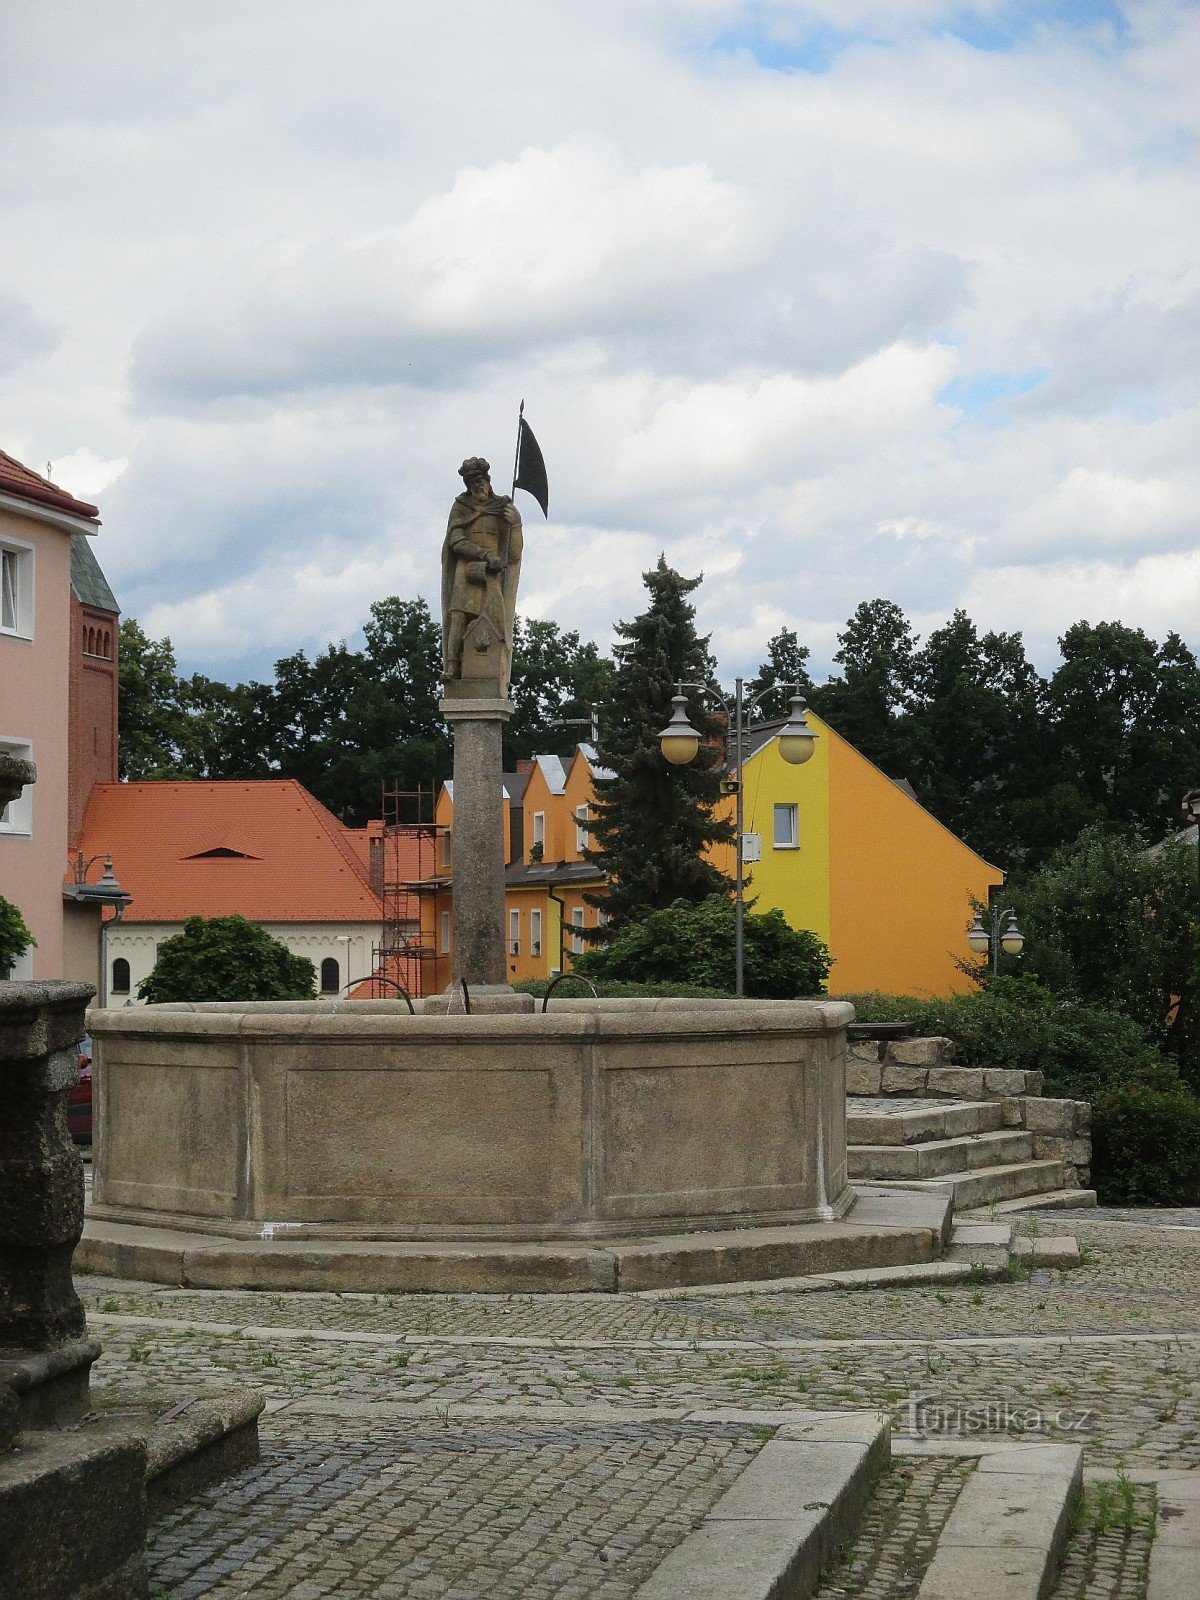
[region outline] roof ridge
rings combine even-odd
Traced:
[[[98,521],[98,507],[77,498],[0,448],[0,492],[9,491],[16,497],[47,505],[93,522]]]

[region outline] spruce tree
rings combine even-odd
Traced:
[[[703,739],[695,760],[686,766],[670,766],[661,753],[657,735],[668,722],[677,682],[713,684],[716,673],[707,638],[696,635],[694,606],[687,599],[703,578],[684,578],[660,558],[656,569],[642,576],[651,597],[648,609],[631,622],[616,625],[615,669],[599,714],[598,760],[613,776],[597,779],[589,858],[605,869],[608,893],[591,901],[606,911],[609,921],[596,937],[606,942],[645,913],[669,906],[678,899],[696,902],[731,889],[731,881],[703,856],[707,845],[733,841],[733,825],[716,817],[726,732],[724,719],[713,715],[698,695],[689,695],[688,715]]]

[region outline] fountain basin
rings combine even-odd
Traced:
[[[854,1013],[847,1003],[664,1000],[560,1001],[548,1014],[512,1011],[528,997],[494,997],[486,1014],[446,1014],[446,1000],[425,1001],[415,1016],[400,1002],[323,1002],[147,1007],[94,1013],[94,1191],[75,1270],[196,1287],[381,1292],[585,1292],[679,1288],[928,1263],[941,1255],[953,1206],[946,1194],[850,1188],[845,1143],[845,1030]]]
[[[565,1001],[546,1014],[410,1015],[402,1002],[318,1002],[288,1004],[164,1006],[101,1012],[93,1016],[95,1125],[93,1216],[244,1237],[548,1239],[832,1220],[851,1205],[845,1145],[845,1030],[853,1008],[837,1002]]]

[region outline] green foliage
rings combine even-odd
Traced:
[[[839,650],[834,659],[842,666],[842,675],[820,686],[813,695],[814,708],[844,738],[891,777],[908,777],[911,766],[911,735],[908,716],[914,684],[916,637],[901,608],[892,601],[877,599],[860,604],[839,637]]]
[[[1047,1096],[1092,1100],[1102,1088],[1171,1070],[1138,1022],[1094,1004],[1055,993],[1027,977],[991,979],[986,988],[944,1000],[871,994],[850,996],[859,1021],[913,1021],[919,1034],[949,1037],[956,1043],[956,1059],[964,1066],[1042,1071]]]
[[[241,1001],[311,999],[315,991],[315,970],[312,962],[291,952],[263,928],[238,915],[209,919],[189,917],[181,933],[163,942],[154,969],[138,986],[138,997],[151,1003],[198,1001]]]
[[[880,995],[851,996],[859,1021],[913,1020],[919,1033],[954,1039],[958,1061],[965,1066],[1042,1070],[1046,1095],[1087,1101],[1092,1105],[1093,1179],[1103,1202],[1117,1204],[1192,1205],[1200,1202],[1200,1101],[1180,1079],[1175,1063],[1163,1055],[1145,1028],[1132,1018],[1067,995],[1056,994],[1029,978],[993,978],[984,990],[943,1001]]]
[[[509,697],[515,710],[504,731],[503,759],[506,770],[514,770],[517,761],[541,754],[567,755],[588,736],[588,728],[577,725],[590,719],[592,707],[599,704],[607,693],[613,664],[589,641],[581,641],[577,631],[563,631],[552,621],[516,618]]]
[[[641,983],[693,984],[709,990],[734,990],[734,907],[726,895],[713,895],[698,904],[680,899],[667,908],[655,911],[628,925],[616,940],[577,959],[574,967],[585,975]],[[761,998],[786,998],[824,993],[831,965],[827,948],[812,932],[792,929],[777,909],[763,914],[746,913],[744,969],[746,995]]]
[[[746,686],[747,699],[752,702],[761,694],[763,698],[759,706],[750,713],[754,719],[765,720],[788,716],[790,695],[783,690],[772,692],[776,685],[796,685],[801,694],[811,699],[814,689],[807,665],[810,654],[809,646],[800,644],[796,631],[785,628],[768,641],[766,661]]]
[[[1094,826],[1052,855],[1046,865],[1013,891],[1012,900],[1026,938],[1022,967],[1050,988],[1117,1011],[1141,1024],[1149,1036],[1174,1056],[1193,1085],[1200,1081],[1200,947],[1197,942],[1196,852],[1172,840],[1152,855],[1138,834],[1125,835]]]
[[[698,984],[665,982],[657,983],[642,983],[589,977],[588,981],[596,991],[596,997],[605,999],[670,998],[714,999],[732,997],[733,989],[708,988]],[[583,983],[565,982],[555,990],[551,1005],[558,999],[583,999],[591,997],[591,990]],[[516,992],[528,993],[539,999],[544,997],[552,979],[534,979],[513,985]]]
[[[663,758],[657,736],[669,719],[676,682],[712,684],[716,670],[706,640],[696,635],[694,607],[687,601],[702,579],[684,579],[660,558],[657,567],[643,577],[651,598],[649,607],[631,623],[618,624],[614,671],[600,713],[599,760],[614,776],[597,780],[592,835],[596,845],[585,854],[603,867],[609,883],[605,896],[592,902],[603,905],[611,921],[597,937],[605,944],[648,910],[661,909],[680,899],[694,902],[729,889],[729,880],[703,856],[707,845],[732,840],[733,825],[716,817],[725,744],[723,723],[707,710],[697,695],[689,704],[689,714],[703,741],[694,762],[675,768]]]
[[[19,909],[0,894],[0,978],[7,978],[17,960],[29,946],[36,946],[36,942],[25,923]]]
[[[1200,1100],[1180,1083],[1131,1082],[1100,1093],[1093,1102],[1093,1171],[1100,1201],[1117,1205],[1195,1205],[1200,1203]]]

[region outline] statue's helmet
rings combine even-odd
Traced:
[[[459,474],[463,479],[468,484],[473,480],[490,475],[490,463],[482,457],[472,457],[465,459],[459,469]]]

